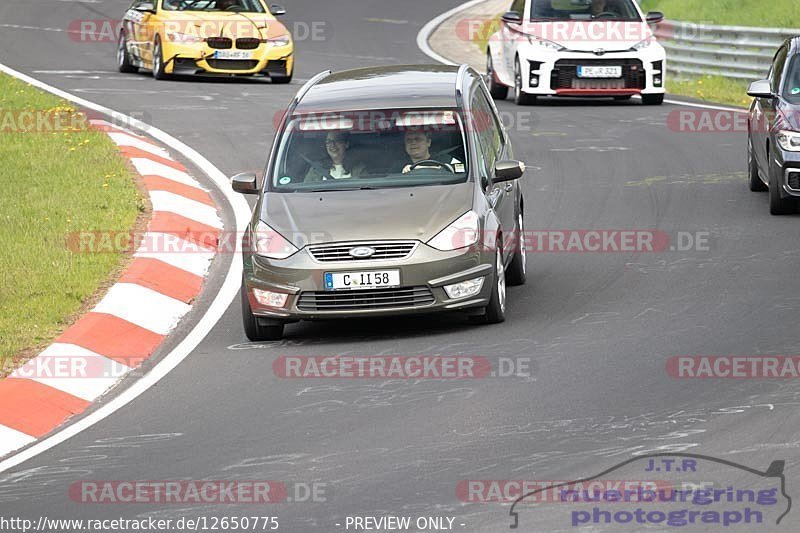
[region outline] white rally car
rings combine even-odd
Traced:
[[[510,86],[514,88],[514,100],[519,105],[533,104],[538,96],[603,96],[625,100],[640,94],[645,105],[660,105],[664,101],[666,56],[664,48],[657,42],[649,25],[658,23],[664,18],[661,12],[651,12],[644,16],[635,0],[513,0],[510,10],[503,15],[500,30],[490,37],[487,52],[487,76],[493,98],[504,99]]]

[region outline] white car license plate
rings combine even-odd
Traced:
[[[226,59],[243,60],[251,59],[252,55],[252,51],[230,50],[218,50],[214,52],[213,58],[218,59]]]
[[[577,72],[578,77],[583,78],[620,78],[622,75],[622,66],[579,66]]]
[[[324,274],[325,290],[331,290],[358,289],[374,289],[381,288],[396,287],[400,285],[400,270],[388,270],[386,271],[370,271],[348,272],[327,272]]]

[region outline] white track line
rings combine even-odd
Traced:
[[[140,149],[144,151],[163,158],[171,159],[166,151],[150,142],[142,140],[141,138],[125,133],[116,132],[112,131],[108,131],[107,134],[118,146],[126,146]]]
[[[241,285],[242,261],[233,260],[227,272],[223,283],[207,310],[194,327],[173,350],[157,363],[149,373],[95,411],[81,418],[47,438],[19,452],[0,462],[0,472],[6,471],[48,450],[98,423],[135,399],[161,380],[190,354],[202,341],[224,314],[238,293]],[[0,71],[76,104],[103,114],[110,118],[147,132],[158,141],[178,152],[207,175],[231,206],[237,230],[242,231],[249,222],[251,210],[244,198],[232,191],[228,178],[201,154],[169,134],[140,121],[61,90],[0,64]],[[3,448],[16,439],[17,444],[26,445],[34,439],[24,441],[7,429],[0,428],[0,440]],[[241,250],[240,244],[236,242],[238,254]]]
[[[220,229],[222,229],[223,225],[217,214],[216,208],[181,195],[166,191],[154,190],[149,192],[150,199],[153,207],[153,211],[162,211],[174,213],[208,226]]]
[[[150,175],[156,175],[180,183],[204,190],[189,174],[158,162],[144,158],[131,158],[130,160],[139,174],[143,176]]]
[[[10,378],[27,378],[88,401],[93,401],[99,397],[133,368],[79,346],[65,343],[54,343],[33,359],[27,362],[11,374]],[[46,377],[49,373],[53,377]]]
[[[190,305],[143,286],[130,283],[117,283],[111,287],[106,295],[93,310],[94,312],[110,314],[161,335],[167,335],[178,323],[183,316],[191,309]]]
[[[0,425],[0,455],[4,455],[12,451],[28,445],[36,440],[36,438],[1,424]]]
[[[201,277],[205,277],[211,262],[215,254],[213,250],[183,239],[171,234],[152,232],[146,232],[142,237],[141,245],[134,255],[136,257],[155,259]]]
[[[445,21],[451,17],[474,6],[486,1],[487,0],[471,0],[441,14],[430,21],[421,29],[417,36],[416,42],[421,51],[431,58],[441,63],[448,65],[456,65],[458,64],[439,54],[430,47],[429,42],[430,37],[437,28]],[[665,103],[682,106],[722,111],[727,111],[743,113],[748,113],[746,109],[707,104],[688,102],[671,99],[665,99]]]

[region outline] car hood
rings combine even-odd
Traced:
[[[168,12],[164,12],[165,17],[164,26],[167,31],[171,29],[177,32],[204,38],[222,36],[235,38],[246,37],[271,38],[288,34],[287,28],[270,14],[221,12]]]
[[[570,21],[536,22],[527,23],[522,31],[526,34],[554,42],[572,51],[587,52],[594,52],[601,49],[607,52],[620,51],[626,51],[636,44],[646,39],[653,37],[653,33],[648,25],[639,21]]]
[[[262,203],[260,218],[300,248],[309,243],[320,243],[349,241],[402,239],[428,241],[453,221],[472,208],[473,183],[451,185],[313,193],[265,193]]]

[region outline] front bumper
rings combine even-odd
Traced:
[[[637,51],[609,52],[602,55],[597,55],[593,53],[551,50],[540,46],[526,45],[519,49],[523,92],[536,95],[571,96],[623,96],[639,94],[665,94],[665,82],[666,55],[662,46],[654,44],[650,47]],[[607,80],[584,78],[577,78],[576,70],[578,65],[590,66],[597,65],[619,65],[623,67],[623,76],[621,80]],[[589,88],[579,87],[584,82],[593,82],[596,86]]]
[[[489,302],[494,281],[494,253],[482,250],[467,249],[449,252],[442,252],[420,243],[408,258],[401,260],[355,261],[322,263],[315,260],[305,248],[284,260],[273,260],[247,253],[244,256],[244,284],[253,313],[258,316],[289,321],[431,313],[485,307]],[[388,305],[378,308],[347,303],[340,309],[328,309],[322,310],[310,308],[306,302],[313,300],[312,293],[340,293],[346,296],[350,291],[325,291],[324,273],[331,272],[371,271],[400,269],[400,290],[415,288],[418,292],[432,295],[421,304]],[[484,283],[479,293],[464,298],[450,299],[444,290],[444,286],[475,278],[484,276]],[[275,308],[261,305],[253,294],[253,288],[289,294],[285,308]]]
[[[178,75],[191,75],[195,74],[212,75],[244,75],[248,76],[257,75],[269,75],[286,76],[293,72],[293,47],[291,43],[285,46],[269,46],[265,43],[260,44],[257,48],[243,51],[250,53],[250,59],[215,59],[214,54],[217,50],[209,47],[207,43],[189,43],[164,43],[163,48],[166,73]]]

